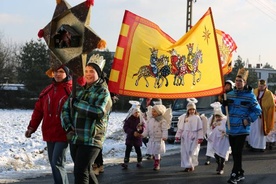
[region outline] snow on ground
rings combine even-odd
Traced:
[[[47,155],[46,143],[42,139],[41,130],[40,128],[28,139],[24,136],[26,129],[31,117],[32,110],[19,110],[21,109],[10,110],[0,109],[0,128],[1,132],[0,137],[0,183],[10,183],[27,178],[34,178],[51,173],[51,171]],[[123,160],[125,149],[125,134],[122,129],[123,125],[123,121],[128,113],[112,112],[110,116],[106,139],[103,149],[104,164],[109,165],[121,163]],[[167,154],[172,153],[173,150],[179,150],[179,145],[167,144]],[[67,165],[68,171],[72,171],[73,166],[69,151],[67,153]],[[133,157],[131,160],[135,161],[136,154],[133,151],[131,155]],[[142,153],[146,153],[146,148],[143,144]]]

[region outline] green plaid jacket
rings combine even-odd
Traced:
[[[112,104],[110,93],[105,83],[103,84],[97,83],[89,87],[84,86],[76,92],[76,96],[72,102],[70,96],[65,103],[61,114],[62,126],[64,130],[68,132],[72,126],[75,130],[73,134],[71,133],[67,134],[67,138],[70,144],[80,144],[94,146],[98,147],[102,149],[102,145],[104,140],[108,122],[109,116],[111,110]]]

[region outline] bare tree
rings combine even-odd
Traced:
[[[17,82],[17,71],[16,73],[17,64],[16,53],[19,47],[18,48],[18,44],[14,43],[6,38],[5,38],[3,33],[1,31],[0,33],[0,71],[1,69],[0,78],[0,83],[8,82],[11,83]]]

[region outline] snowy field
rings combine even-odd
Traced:
[[[32,110],[19,110],[21,109],[10,110],[0,109],[0,127],[1,131],[0,138],[0,183],[10,183],[27,178],[33,178],[45,175],[52,172],[51,171],[48,161],[46,146],[46,143],[42,140],[41,129],[39,128],[29,139],[25,138],[24,134],[31,117]],[[123,125],[123,121],[128,113],[111,112],[110,119],[108,127],[106,140],[103,148],[104,164],[107,165],[117,164],[123,162],[123,160],[125,149],[125,134],[122,129]],[[167,144],[167,154],[173,153],[174,150],[179,151],[179,145]],[[73,166],[69,151],[67,152],[67,165],[68,171],[72,171]],[[143,144],[142,153],[146,153],[146,148]],[[135,160],[136,154],[132,152],[133,161]]]

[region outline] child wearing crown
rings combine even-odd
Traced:
[[[184,172],[189,172],[194,171],[195,166],[199,165],[198,164],[198,158],[200,147],[201,142],[202,144],[203,138],[203,124],[201,119],[196,110],[196,106],[197,100],[194,98],[190,98],[192,99],[187,99],[189,103],[187,105],[187,112],[179,117],[178,125],[178,129],[176,134],[175,136],[175,140],[178,141],[181,139],[181,167],[185,168]]]
[[[91,163],[94,163],[97,156],[103,147],[109,116],[111,110],[112,104],[111,96],[105,81],[103,70],[105,63],[105,59],[98,54],[91,56],[84,70],[84,77],[86,82],[84,86],[82,86],[76,90],[76,93],[73,97],[73,92],[64,104],[61,115],[62,125],[63,129],[67,132],[67,139],[70,144],[70,151],[72,159],[74,163],[74,176],[75,180],[74,183],[80,184],[90,180],[94,183],[99,183],[93,171],[89,174]]]

